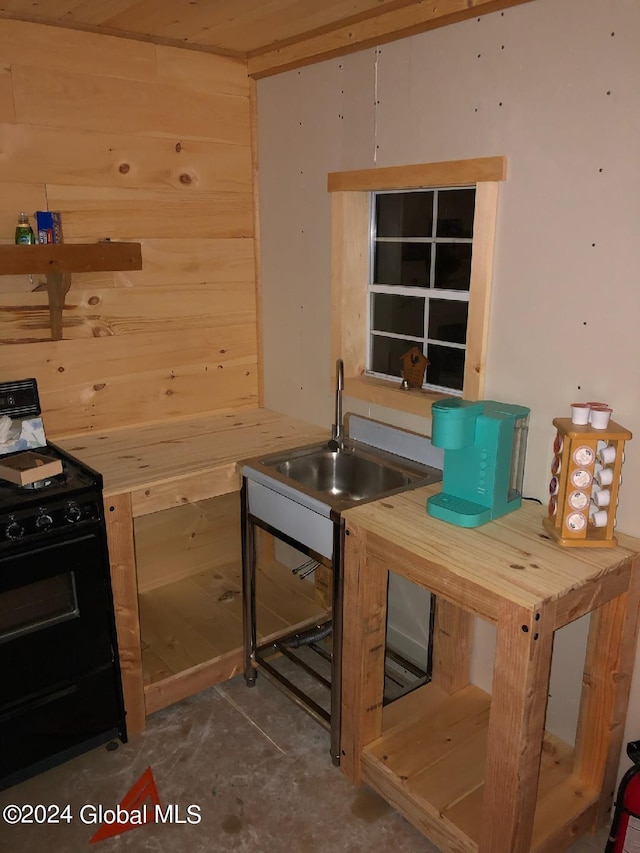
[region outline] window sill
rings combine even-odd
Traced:
[[[403,390],[397,383],[369,376],[363,375],[345,378],[344,389],[344,395],[363,400],[371,404],[377,405],[403,412],[430,418],[432,402],[443,399],[447,399],[450,395],[418,389]]]

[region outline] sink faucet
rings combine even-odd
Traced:
[[[344,386],[344,365],[342,359],[338,359],[336,363],[336,386],[335,409],[335,421],[332,427],[332,437],[329,443],[329,448],[336,451],[342,450],[344,439],[344,430],[342,412],[342,394]]]

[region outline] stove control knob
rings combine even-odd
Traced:
[[[5,528],[5,532],[7,539],[12,540],[17,540],[21,539],[24,535],[26,531],[24,526],[18,521],[12,518]]]
[[[65,519],[68,523],[74,523],[80,520],[82,516],[82,510],[80,506],[74,501],[70,501],[67,505],[65,509],[64,515]]]
[[[44,510],[40,510],[40,513],[36,519],[35,524],[36,530],[40,532],[49,530],[53,525],[53,517]]]

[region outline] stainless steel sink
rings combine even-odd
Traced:
[[[336,401],[336,421],[329,441],[253,458],[241,463],[242,481],[241,495],[245,680],[248,686],[255,684],[257,669],[262,670],[291,697],[331,731],[331,754],[334,764],[340,764],[340,734],[342,631],[342,588],[345,524],[342,513],[351,507],[442,480],[441,468],[411,460],[426,459],[438,466],[442,452],[432,446],[428,438],[360,416],[348,416],[351,435],[346,437],[341,413],[342,364],[339,359]],[[288,655],[288,643],[293,637],[290,630],[260,647],[257,642],[256,615],[256,526],[315,561],[333,569],[331,620],[322,626],[323,632],[328,626],[332,632],[331,646],[330,713],[269,662],[272,656]],[[315,639],[315,628],[310,636]]]
[[[250,461],[250,466],[314,499],[330,505],[335,514],[361,502],[388,496],[403,490],[439,481],[442,475],[439,470],[346,438],[341,450],[333,450],[325,444],[306,446]]]
[[[277,471],[303,485],[321,492],[353,500],[360,500],[404,486],[409,486],[413,480],[404,472],[360,455],[353,450],[347,449],[337,452],[325,448],[299,457],[285,460],[275,466]]]

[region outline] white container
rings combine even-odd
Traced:
[[[589,422],[594,429],[605,429],[608,427],[610,419],[612,413],[612,409],[607,407],[600,407],[596,408],[591,408]]]
[[[605,507],[610,504],[611,496],[611,492],[607,489],[601,489],[593,494],[593,499],[595,503],[598,507]]]
[[[590,411],[590,406],[585,403],[576,402],[571,404],[571,419],[573,424],[578,425],[586,425],[589,423]]]
[[[600,450],[598,454],[600,460],[603,465],[608,465],[612,464],[615,460],[616,456],[616,448],[611,445],[607,445]]]
[[[608,519],[608,515],[607,511],[603,509],[604,510],[599,510],[593,513],[591,518],[593,523],[595,527],[606,527]]]
[[[613,468],[600,468],[600,470],[596,471],[595,479],[600,486],[608,486],[612,484],[613,480]]]

